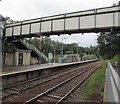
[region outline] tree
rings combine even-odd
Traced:
[[[38,38],[34,38],[29,40],[29,42],[35,46],[40,49],[41,46],[41,52],[42,52],[46,55],[47,55],[49,51],[50,52],[54,53],[54,48],[56,51],[56,55],[60,55],[61,54],[62,44],[61,42],[57,41],[58,42],[53,41],[49,38],[48,37],[44,37],[44,39],[43,37],[40,44],[40,39]],[[90,55],[95,54],[97,56],[99,56],[98,53],[97,47],[93,47],[91,46],[90,48],[86,47],[88,48],[79,47],[80,46],[76,43],[73,43],[69,44],[63,44],[64,46],[64,54],[66,54],[66,51],[73,51],[74,54],[77,53],[77,47],[78,47],[78,51],[79,53],[92,54]]]
[[[104,33],[100,33],[100,35],[97,40],[97,41],[99,45],[99,52],[101,56],[103,56],[104,59],[111,58],[115,55],[120,55],[120,37],[116,35],[119,33],[120,33],[120,32],[106,32]]]

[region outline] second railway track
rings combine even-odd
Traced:
[[[74,90],[81,84],[96,71],[100,66],[100,64],[97,65],[90,68],[85,69],[84,71],[80,72],[77,74],[69,78],[55,86],[50,89],[49,89],[46,91],[27,101],[26,100],[25,104],[42,103],[51,102],[57,104],[61,102]]]
[[[3,94],[2,98],[3,100],[8,97],[15,96],[13,95],[18,95],[24,91],[25,91],[32,88],[40,85],[44,83],[46,83],[52,80],[65,75],[75,72],[78,72],[76,71],[80,68],[77,67],[76,69],[76,66],[74,70],[71,69],[73,68],[69,68],[65,70],[60,71],[50,74],[46,75],[42,77],[35,78],[31,80],[24,81],[8,87],[3,89],[2,94],[3,92],[2,96]],[[89,66],[90,64],[86,65],[80,67],[81,69],[81,70],[85,67]]]

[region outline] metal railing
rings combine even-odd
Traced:
[[[120,77],[113,67],[112,66],[109,60],[108,61],[107,65],[108,73],[108,78],[107,76],[108,80],[108,94],[109,94],[108,98],[108,102],[118,102],[116,103],[120,102]]]
[[[20,41],[29,49],[32,50],[38,54],[41,58],[45,59],[46,63],[48,61],[47,56],[46,58],[45,54],[42,53],[38,48],[31,44],[25,39],[21,39]]]

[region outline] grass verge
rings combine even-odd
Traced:
[[[102,102],[103,98],[104,86],[105,75],[106,67],[106,61],[104,61],[104,62],[101,69],[97,70],[93,75],[94,76],[91,76],[88,80],[83,86],[82,91],[82,95],[83,99],[89,100],[92,101],[97,101]]]

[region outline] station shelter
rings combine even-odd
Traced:
[[[5,64],[7,66],[19,66],[24,65],[22,66],[26,65],[30,65],[31,61],[31,51],[29,50],[17,50],[16,52],[12,53],[6,53]]]

